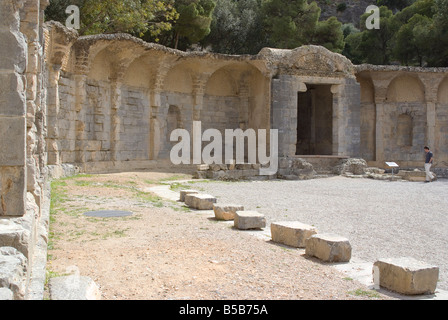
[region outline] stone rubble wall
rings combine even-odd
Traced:
[[[44,59],[43,11],[48,4],[48,0],[3,0],[0,5],[0,40],[2,44],[0,50],[0,151],[0,260],[4,261],[3,266],[8,269],[0,272],[0,287],[12,292],[13,299],[29,299],[34,289],[43,290],[43,283],[37,287],[33,280],[38,276],[39,271],[34,268],[35,265],[43,266],[38,260],[41,256],[37,249],[42,247],[41,241],[46,237],[47,227],[46,209],[48,194],[46,179],[46,98],[46,73]]]

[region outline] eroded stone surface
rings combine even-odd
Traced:
[[[263,214],[260,213],[256,211],[237,211],[235,212],[234,221],[234,227],[238,229],[244,230],[251,229],[261,229],[266,227],[266,220]]]
[[[374,269],[377,268],[379,283],[380,286],[399,293],[407,295],[430,294],[434,293],[436,289],[439,273],[439,268],[436,266],[428,264],[410,257],[401,257],[397,258],[387,258],[378,260],[374,264]]]
[[[277,222],[271,222],[271,233],[272,241],[284,244],[289,246],[303,248],[306,246],[306,240],[313,235],[317,233],[317,229],[313,226],[301,223],[297,221],[281,221]]]
[[[230,204],[214,204],[213,207],[215,218],[219,220],[233,220],[235,216],[236,211],[242,211],[244,210],[244,206],[240,205]]]
[[[335,234],[326,233],[328,234],[316,234],[312,236],[306,240],[306,247],[305,254],[311,256],[315,257],[326,262],[346,262],[350,261],[352,249],[348,239]]]

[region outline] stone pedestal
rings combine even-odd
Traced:
[[[315,227],[295,221],[282,221],[271,223],[271,233],[272,241],[294,247],[303,248],[306,246],[306,240],[313,235],[317,233],[317,231]]]
[[[222,204],[218,205],[214,204],[213,209],[215,214],[215,218],[219,220],[234,220],[235,215],[236,211],[244,211],[244,206],[240,205],[228,204]]]
[[[200,193],[196,190],[181,190],[180,193],[180,199],[178,199],[182,202],[185,202],[185,196],[188,194],[196,194]]]
[[[381,259],[375,262],[373,268],[374,278],[379,279],[379,286],[406,295],[431,294],[435,292],[439,274],[439,268],[435,266],[407,257],[402,257],[396,258]]]
[[[346,262],[350,261],[351,255],[351,246],[349,242],[346,238],[333,234],[315,234],[306,240],[306,255],[313,256],[317,258],[326,262]]]
[[[213,205],[217,200],[214,196],[206,194],[187,194],[185,197],[185,204],[191,208],[197,209],[200,210],[211,210],[213,209]]]
[[[234,219],[234,224],[235,228],[242,230],[253,229],[262,229],[262,228],[266,227],[266,221],[264,215],[256,211],[236,211]]]

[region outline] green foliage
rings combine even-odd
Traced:
[[[263,18],[261,14],[261,0],[217,0],[217,5],[214,11],[210,34],[202,42],[204,46],[211,46],[212,51],[227,54],[257,54],[262,48],[266,46],[266,35],[261,31],[263,27]]]
[[[409,6],[415,2],[417,0],[377,0],[377,5],[380,6],[385,6],[393,10],[401,10]]]
[[[305,44],[309,44],[315,31],[320,14],[320,9],[315,2],[308,4],[307,0],[266,0],[262,6],[262,14],[265,18],[264,23],[270,46],[280,48],[295,48]]]
[[[338,21],[336,17],[331,17],[324,21],[319,21],[316,26],[315,31],[311,43],[323,46],[329,50],[334,52],[341,53],[345,45],[343,32],[342,29],[342,24]]]
[[[78,32],[82,35],[87,35],[103,33],[112,33],[125,32],[140,37],[148,33],[157,41],[157,36],[163,31],[171,29],[171,22],[177,20],[177,13],[174,8],[173,4],[174,0],[51,0],[49,6],[46,10],[46,19],[59,21],[64,24],[67,17],[64,9],[71,4],[77,5],[80,9],[80,16],[81,28]]]
[[[210,25],[212,21],[212,17],[213,11],[216,5],[216,2],[212,0],[177,0],[175,3],[175,7],[179,15],[179,17],[174,27],[174,29],[176,36],[175,48],[178,48],[178,41],[180,37],[187,38],[190,43],[197,43],[210,33]]]
[[[405,65],[430,66],[448,66],[448,42],[447,38],[448,30],[448,0],[415,0],[412,4],[393,14],[392,10],[384,6],[380,8],[380,29],[367,30],[364,26],[369,13],[364,14],[361,18],[361,32],[350,33],[345,37],[346,46],[343,53],[355,63],[387,64],[392,62],[396,62]]]

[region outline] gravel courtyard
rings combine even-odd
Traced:
[[[294,220],[315,226],[320,233],[329,232],[348,237],[352,246],[352,256],[372,263],[379,258],[407,256],[436,265],[440,268],[438,289],[448,290],[448,180],[443,179],[431,183],[399,181],[395,182],[349,178],[338,176],[329,178],[295,181],[220,182],[193,183],[192,187],[217,197],[220,203],[244,204],[246,210],[257,210],[266,216],[268,229],[271,221]]]

